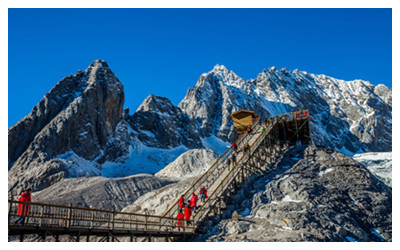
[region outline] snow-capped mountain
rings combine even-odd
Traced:
[[[312,135],[315,143],[337,149],[348,154],[353,154],[357,152],[386,151],[391,151],[391,90],[383,85],[374,86],[368,82],[360,80],[350,81],[339,80],[328,76],[311,74],[299,70],[289,71],[285,69],[278,70],[274,67],[265,70],[254,79],[244,81],[232,71],[227,70],[224,66],[216,65],[213,70],[201,76],[195,86],[189,90],[186,96],[178,106],[195,121],[200,128],[202,138],[214,135],[223,140],[233,140],[232,120],[228,116],[233,112],[242,109],[252,110],[264,117],[300,109],[308,109],[313,119],[311,125]]]
[[[234,137],[234,131],[229,114],[242,109],[252,110],[264,117],[299,109],[309,109],[312,118],[311,127],[313,139],[316,143],[339,150],[350,155],[355,153],[375,151],[391,151],[391,90],[382,85],[374,86],[367,82],[359,80],[351,81],[338,80],[324,75],[315,75],[300,71],[277,70],[273,67],[260,73],[256,79],[244,80],[220,64],[216,66],[209,72],[201,75],[196,85],[188,91],[184,99],[176,107],[168,98],[149,95],[131,116],[128,110],[123,111],[124,95],[123,86],[104,61],[97,60],[84,71],[80,71],[61,80],[34,108],[31,113],[9,129],[9,191],[17,192],[22,188],[31,187],[36,191],[47,187],[65,178],[89,176],[122,177],[140,173],[156,173],[188,150],[204,148],[216,150],[220,154],[225,151]]]

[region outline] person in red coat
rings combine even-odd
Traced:
[[[231,148],[233,148],[236,153],[237,151],[237,146],[235,142],[233,142]]]
[[[182,194],[181,197],[179,199],[179,204],[180,208],[184,208],[184,197]]]
[[[189,204],[192,209],[194,213],[196,213],[197,207],[198,196],[197,196],[193,191],[192,196],[190,200],[190,204]]]
[[[179,209],[179,211],[176,217],[177,219],[177,225],[179,232],[180,230],[180,228],[184,226],[183,225],[184,214],[182,210],[183,209]]]
[[[208,198],[207,194],[207,190],[203,185],[202,189],[201,187],[199,192],[200,194],[200,200],[204,203],[206,198]]]
[[[184,212],[184,219],[186,220],[190,220],[190,218],[192,214],[192,210],[190,206],[189,205],[185,207]],[[187,225],[191,224],[190,221],[187,221]]]
[[[19,203],[18,206],[18,210],[17,215],[20,217],[14,222],[16,223],[21,222],[22,226],[25,222],[25,217],[28,216],[29,212],[30,206],[29,204]],[[23,202],[31,202],[31,194],[32,190],[30,188],[25,191],[22,192],[18,201]]]
[[[251,134],[252,130],[252,128],[250,124],[247,128],[248,135],[249,134]]]

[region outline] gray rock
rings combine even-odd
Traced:
[[[85,177],[70,179],[63,179],[50,187],[38,192],[33,193],[32,200],[36,202],[42,202],[46,203],[70,205],[76,206],[120,211],[125,207],[133,203],[138,198],[144,194],[151,191],[173,183],[172,181],[144,174],[121,178],[89,177]]]
[[[182,145],[188,148],[203,148],[197,128],[191,119],[185,114],[168,99],[166,98],[153,95],[149,95],[143,102],[132,116],[127,120],[133,129],[137,132],[137,138],[148,147],[165,148],[165,149],[178,147],[178,146]]]
[[[336,151],[314,146],[310,146],[300,151],[292,150],[286,153],[284,160],[279,163],[276,169],[267,175],[260,178],[253,185],[255,189],[251,198],[244,200],[241,206],[242,210],[250,210],[250,214],[238,220],[251,226],[245,230],[239,230],[237,223],[231,220],[223,220],[218,227],[218,232],[212,235],[207,235],[205,240],[212,241],[263,241],[349,241],[353,239],[357,241],[392,241],[392,189],[381,182],[362,165],[350,158]],[[292,167],[287,167],[290,162]]]
[[[186,152],[179,156],[176,160],[169,164],[160,171],[154,176],[182,179],[199,175],[203,173],[218,159],[218,155],[214,151],[210,150],[202,149],[193,149]]]

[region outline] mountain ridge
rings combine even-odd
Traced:
[[[240,109],[253,110],[263,118],[299,109],[308,109],[312,118],[311,127],[314,142],[350,154],[374,151],[391,151],[391,90],[383,85],[374,86],[365,80],[345,81],[322,75],[317,75],[297,70],[289,71],[285,69],[278,70],[274,67],[261,71],[256,79],[244,80],[223,65],[217,65],[210,71],[201,75],[196,83],[178,105],[174,105],[168,98],[150,94],[131,116],[128,110],[123,111],[124,95],[123,85],[110,69],[105,61],[96,60],[85,70],[62,79],[35,107],[30,114],[9,129],[9,190],[31,186],[38,190],[53,184],[64,178],[110,174],[119,177],[138,173],[157,172],[181,154],[191,149],[209,147],[205,142],[219,140],[222,145],[233,141],[236,135],[229,115]],[[26,137],[26,131],[33,135],[36,139]],[[24,177],[21,172],[30,172],[30,177]],[[89,163],[90,171],[84,169]],[[60,111],[59,106],[66,107]]]

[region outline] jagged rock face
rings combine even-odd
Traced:
[[[213,70],[201,76],[194,88],[189,90],[186,96],[178,106],[201,126],[201,137],[207,137],[213,134],[224,140],[233,139],[232,121],[228,115],[240,109],[247,109],[255,111],[263,117],[300,109],[308,109],[313,119],[311,125],[313,139],[317,144],[339,149],[350,154],[360,151],[391,151],[391,133],[392,129],[391,110],[391,90],[383,85],[374,86],[368,82],[360,80],[350,81],[345,81],[322,75],[310,74],[296,70],[290,72],[285,69],[279,70],[273,67],[260,73],[257,78],[245,81],[224,67],[217,65]]]
[[[9,191],[29,186],[34,190],[40,190],[58,181],[62,178],[73,175],[69,168],[71,164],[57,156],[67,153],[76,155],[79,159],[92,161],[97,157],[121,119],[124,100],[123,86],[104,61],[97,60],[83,72],[79,71],[74,75],[66,77],[57,84],[32,111],[28,116],[9,129],[9,163],[11,164],[9,172]],[[93,169],[93,173],[97,171]]]
[[[213,241],[351,241],[392,241],[392,190],[378,179],[362,165],[356,161],[336,151],[309,145],[305,150],[289,151],[274,171],[258,179],[253,185],[253,189],[239,207],[239,212],[242,216],[238,222],[230,220],[224,220],[214,229],[214,235],[208,235],[208,240]]]
[[[136,199],[144,194],[153,190],[158,189],[169,184],[174,183],[170,180],[164,179],[145,174],[144,174],[121,178],[87,177],[68,179],[64,179],[50,187],[38,192],[33,193],[32,198],[35,202],[42,202],[46,203],[70,205],[82,207],[99,208],[103,209],[120,211],[125,207],[133,203]]]
[[[134,131],[137,132],[136,136],[141,142],[150,147],[163,148],[174,148],[182,145],[188,148],[203,148],[197,128],[193,121],[177,107],[167,98],[153,95],[149,95],[142,103],[134,114],[130,117],[128,121]]]
[[[117,125],[114,131],[109,137],[109,139],[106,144],[103,150],[99,156],[96,161],[100,163],[109,162],[121,163],[125,162],[128,158],[130,153],[129,149],[133,141],[134,136],[130,133],[130,129],[129,125],[126,120],[122,119]]]
[[[210,150],[202,149],[193,149],[186,152],[181,155],[175,160],[162,169],[162,170],[155,174],[155,176],[182,179],[199,175],[203,173],[218,159],[218,155],[214,151]]]

